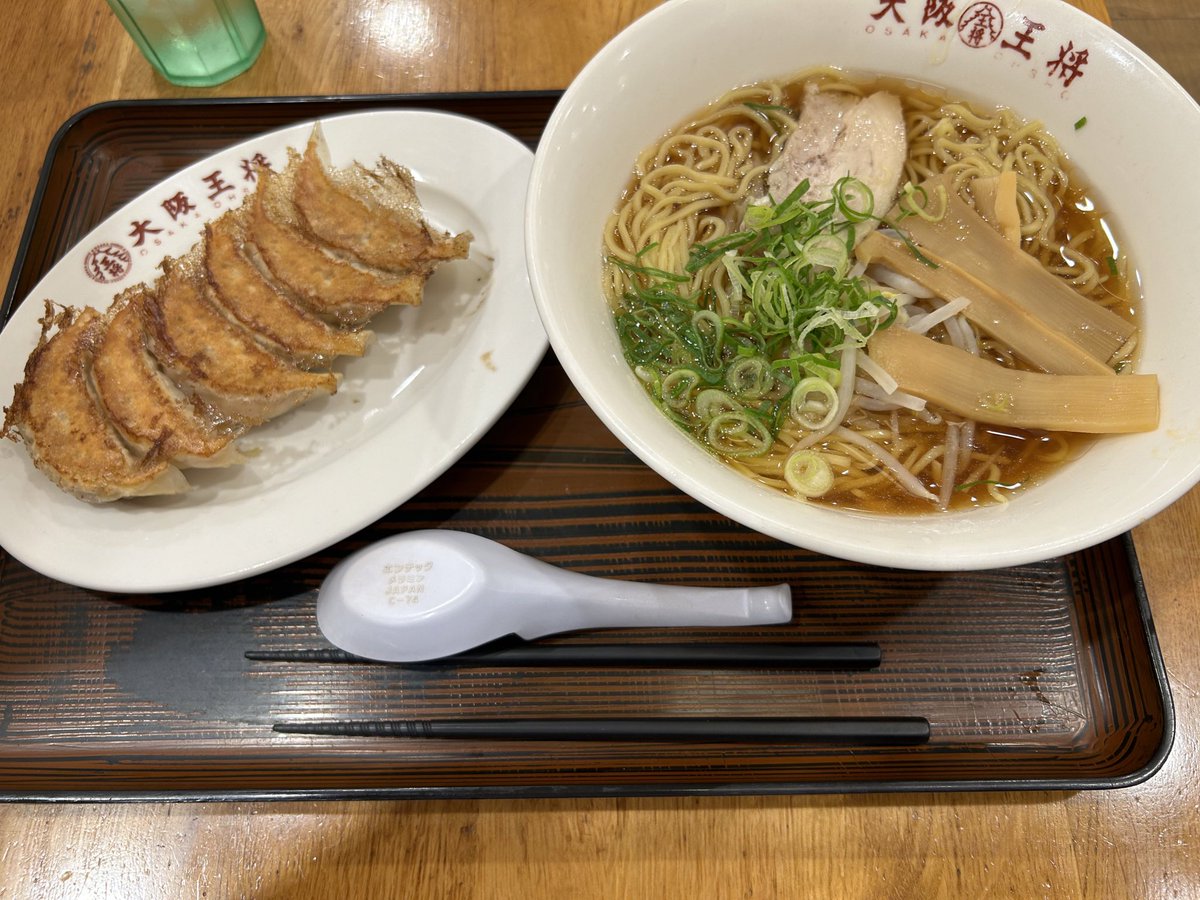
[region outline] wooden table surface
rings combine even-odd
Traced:
[[[1200,564],[1192,548],[1200,527],[1199,489],[1134,533],[1173,693],[1179,728],[1174,749],[1161,772],[1140,787],[1108,792],[590,800],[38,805],[0,806],[0,897],[288,897],[374,896],[487,897],[1055,897],[1200,897],[1200,657],[1193,646]],[[564,87],[606,39],[653,5],[655,0],[490,0],[258,0],[271,36],[260,60],[247,74],[212,91],[176,89],[154,75],[100,0],[8,0],[10,27],[0,31],[0,53],[6,74],[0,115],[0,271],[9,272],[48,141],[63,120],[86,105],[115,98],[504,90]],[[1200,9],[1190,0],[1071,1],[1100,18],[1107,18],[1176,75],[1195,96],[1200,90]]]

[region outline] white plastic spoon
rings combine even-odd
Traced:
[[[477,535],[447,530],[423,530],[386,538],[351,555],[334,567],[319,588],[317,606],[318,626],[327,639],[342,650],[369,659],[391,662],[416,662],[444,658],[513,633],[526,640],[577,629],[656,626],[731,626],[777,624],[789,621],[792,613],[790,586],[783,584],[766,587],[722,589],[655,585],[586,575],[554,567]]]

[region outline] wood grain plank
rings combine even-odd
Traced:
[[[538,897],[788,897],[889,898],[929,897],[1180,898],[1200,895],[1200,745],[1200,670],[1193,639],[1200,570],[1192,545],[1200,527],[1200,494],[1194,492],[1134,533],[1182,725],[1176,749],[1157,778],[1133,791],[1074,794],[630,800],[87,805],[66,807],[16,804],[0,807],[0,892],[11,897],[260,897],[396,896],[461,898]],[[427,6],[447,47],[380,45],[383,0],[259,0],[274,37],[259,65],[227,86],[194,96],[338,92],[561,87],[590,53],[637,12],[654,5],[617,0],[555,7],[547,0],[528,2],[393,4],[401,16]],[[0,30],[0,55],[9,70],[0,105],[0,216],[0,267],[10,269],[43,154],[59,123],[88,103],[123,97],[182,96],[185,92],[156,81],[103,6],[78,0],[56,4],[16,0],[6,8],[15,27]],[[1197,93],[1187,65],[1197,41],[1178,30],[1200,10],[1192,0],[1112,0],[1115,24]],[[1094,15],[1105,9],[1099,0],[1079,0]]]
[[[1200,4],[1190,16],[1170,18],[1137,16],[1117,19],[1114,24],[1122,34],[1142,49],[1152,48],[1151,55],[1195,98],[1200,96],[1200,55],[1196,52],[1200,44]]]

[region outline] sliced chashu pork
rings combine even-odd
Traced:
[[[106,315],[106,322],[94,354],[92,372],[97,398],[112,424],[131,447],[144,454],[156,452],[180,467],[220,467],[244,462],[245,458],[233,443],[243,429],[195,398],[186,396],[161,372],[147,349],[138,306],[145,301],[146,289],[140,284],[122,294]]]
[[[861,180],[872,192],[875,214],[883,215],[895,202],[907,155],[907,139],[903,114],[899,101],[893,94],[881,91],[863,98],[835,91],[821,92],[814,83],[806,85],[803,108],[796,127],[768,174],[768,192],[776,202],[782,201],[804,180],[809,180],[809,188],[803,199],[809,202],[829,200],[837,182],[848,175]],[[876,227],[876,222],[868,221],[857,226],[858,241]]]
[[[311,134],[303,157],[290,150],[288,170],[294,170],[294,201],[302,222],[317,239],[349,253],[366,264],[385,270],[401,272],[423,269],[440,260],[466,258],[472,237],[469,233],[454,235],[434,232],[425,220],[410,172],[406,168],[382,159],[373,171],[357,163],[344,170],[334,170],[328,164],[328,152],[318,125]]]
[[[332,373],[302,371],[262,347],[244,328],[227,318],[209,295],[211,289],[203,275],[202,248],[197,248],[185,258],[163,262],[163,275],[143,297],[139,307],[149,349],[162,367],[177,384],[229,417],[248,425],[261,423],[295,407],[320,394],[334,394],[340,377]]]
[[[392,305],[420,305],[427,276],[425,272],[397,274],[374,270],[331,252],[308,237],[298,220],[292,200],[292,171],[277,174],[262,168],[257,189],[250,201],[246,238],[265,263],[270,273],[314,313],[339,325],[357,326]]]
[[[327,368],[337,356],[362,356],[372,336],[370,331],[352,331],[336,328],[295,304],[261,269],[265,264],[254,261],[255,250],[245,248],[242,210],[228,212],[206,228],[206,275],[220,304],[235,318],[258,337],[267,348],[303,368]]]
[[[56,313],[48,301],[40,342],[27,361],[23,383],[16,386],[12,405],[7,408],[2,433],[19,437],[37,468],[63,490],[89,502],[106,502],[128,497],[179,493],[189,489],[183,474],[155,449],[143,457],[130,452],[111,426],[95,399],[90,374],[93,353],[105,325],[103,317],[89,306],[79,310],[67,308]],[[51,329],[58,330],[48,338]]]

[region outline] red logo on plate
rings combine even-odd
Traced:
[[[119,281],[127,275],[132,265],[132,257],[130,251],[120,244],[109,242],[96,245],[87,253],[83,264],[85,273],[96,282],[103,284]]]
[[[977,2],[967,8],[958,21],[958,34],[963,43],[972,48],[982,48],[994,43],[1000,36],[1003,29],[1003,12],[992,2]]]

